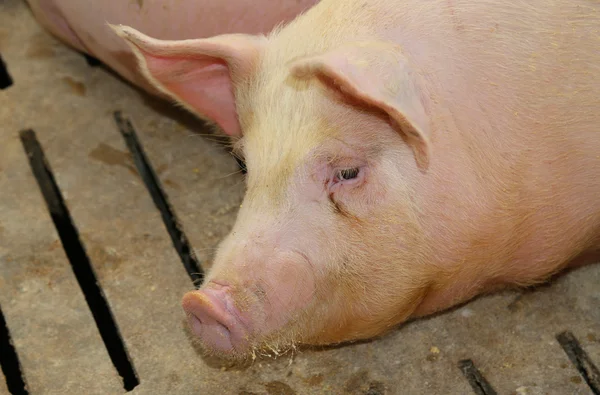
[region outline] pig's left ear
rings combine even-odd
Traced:
[[[414,152],[417,164],[422,169],[428,168],[430,153],[430,128],[422,92],[417,85],[417,77],[397,45],[385,42],[358,42],[342,46],[322,54],[296,59],[290,63],[290,71],[296,78],[309,78],[316,77],[327,82],[326,86],[335,88],[367,105],[376,107],[388,114],[394,127],[401,133]]]
[[[177,40],[160,40],[149,37],[130,27],[109,25],[117,34],[127,42],[136,56],[140,70],[148,81],[157,89],[189,110],[202,118],[209,120],[219,125],[224,132],[231,136],[240,136],[242,132],[236,107],[234,92],[235,84],[247,78],[252,72],[258,60],[260,51],[264,43],[264,37],[241,34],[233,34],[221,35],[203,39]]]

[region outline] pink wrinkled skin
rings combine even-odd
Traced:
[[[409,318],[428,315],[502,287],[536,284],[600,248],[600,34],[600,3],[578,0],[568,2],[465,0],[323,0],[303,15],[267,36],[238,34],[184,41],[155,39],[150,30],[140,31],[108,20],[117,37],[121,37],[136,55],[141,73],[156,89],[199,116],[210,120],[231,136],[248,169],[246,194],[234,228],[221,244],[202,288],[184,295],[183,304],[192,330],[206,349],[221,356],[245,357],[260,349],[278,353],[297,344],[327,344],[369,338],[383,334]]]

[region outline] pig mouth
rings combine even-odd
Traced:
[[[240,312],[234,304],[228,291],[229,287],[214,283],[210,283],[208,287],[198,290],[189,292],[184,295],[182,302],[182,306],[188,317],[188,324],[193,334],[199,338],[203,346],[210,351],[228,354],[240,354],[246,352],[250,345],[249,338],[249,332]]]

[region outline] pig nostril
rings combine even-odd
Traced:
[[[199,338],[202,344],[209,349],[225,352],[229,352],[238,348],[245,347],[245,331],[235,314],[230,311],[235,307],[227,306],[231,304],[225,291],[221,288],[214,289],[210,288],[204,290],[188,292],[183,299],[183,307],[187,314],[189,328],[195,337]]]
[[[193,314],[188,314],[188,320],[193,332],[199,336],[203,333],[203,328],[209,325],[214,326],[218,331],[222,333],[226,332],[229,333],[230,331],[228,327],[224,324],[216,320],[210,318],[208,319],[203,319]]]
[[[229,350],[233,348],[231,332],[228,327],[219,321],[212,317],[193,314],[188,314],[188,322],[191,330],[194,335],[213,347],[224,350]]]
[[[200,337],[202,335],[202,331],[203,327],[202,322],[199,318],[192,314],[188,314],[188,319],[189,325],[192,331],[195,335]]]

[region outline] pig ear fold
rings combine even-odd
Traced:
[[[423,94],[417,85],[416,76],[397,45],[384,42],[359,42],[339,47],[326,53],[294,60],[289,65],[291,74],[297,78],[319,78],[329,88],[338,89],[341,93],[369,106],[373,106],[387,113],[395,129],[401,133],[414,152],[417,164],[422,170],[429,166],[430,148],[430,129]]]
[[[215,123],[229,136],[241,136],[242,132],[236,108],[233,86],[239,81],[247,77],[253,70],[264,42],[262,37],[242,34],[222,35],[204,39],[172,41],[152,39],[130,27],[109,25],[117,34],[127,42],[136,56],[141,71],[151,84],[161,92],[200,117]]]

